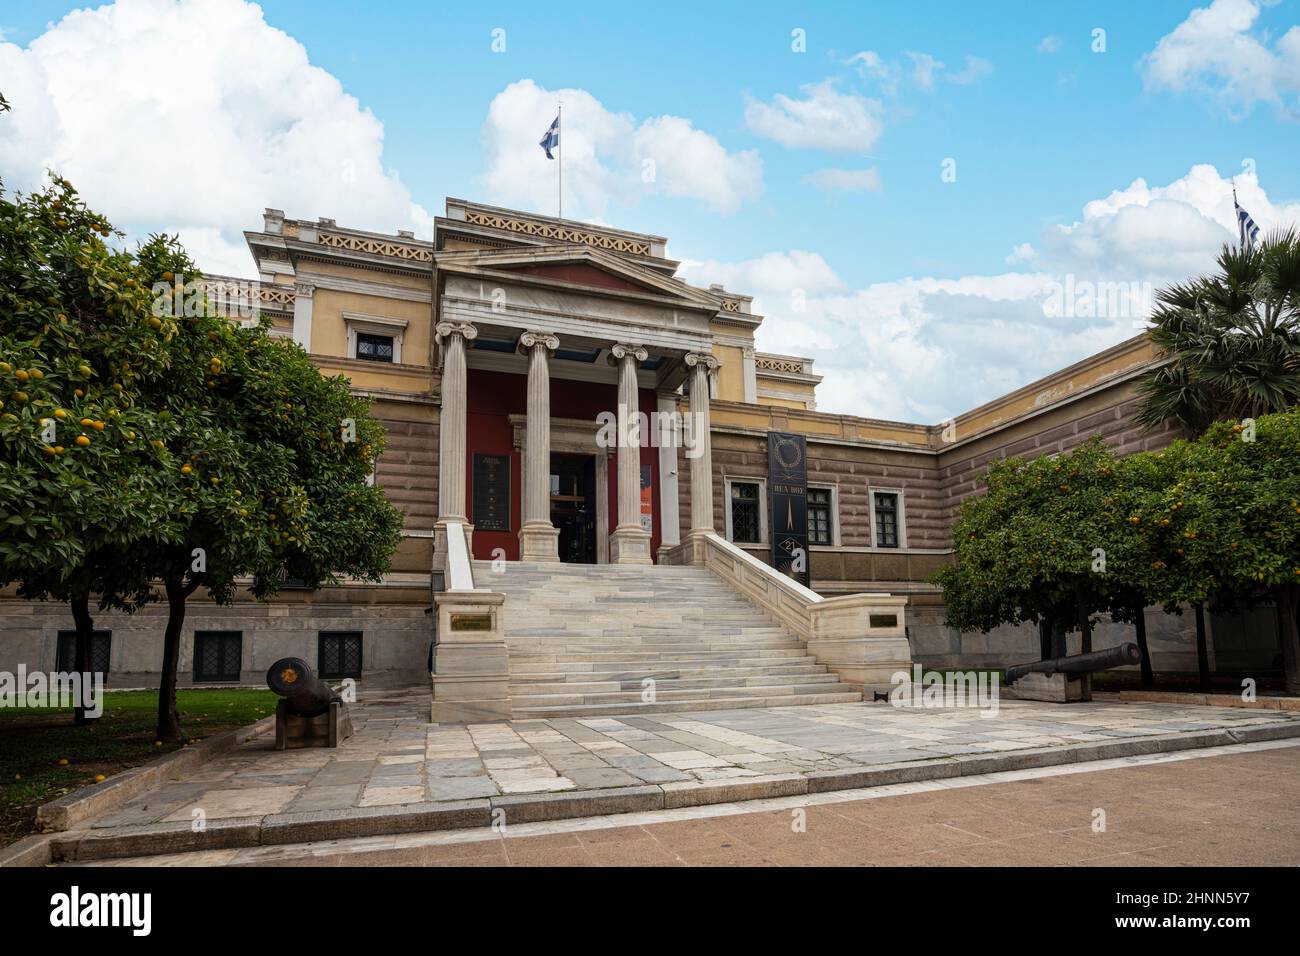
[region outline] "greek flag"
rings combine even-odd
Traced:
[[[559,115],[552,123],[541,140],[539,144],[544,150],[548,159],[554,159],[551,150],[558,147],[560,140]]]
[[[1241,245],[1250,250],[1259,237],[1260,229],[1248,213],[1237,202],[1234,190],[1234,206],[1239,227],[1239,237]]]

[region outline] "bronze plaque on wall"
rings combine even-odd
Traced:
[[[497,531],[508,532],[510,528],[510,468],[511,456],[499,454],[474,454],[473,459],[473,486],[472,521],[476,531]]]

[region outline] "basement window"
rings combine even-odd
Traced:
[[[103,674],[106,678],[110,668],[112,630],[93,630],[91,645],[91,673]],[[73,673],[76,669],[76,657],[75,653],[76,637],[76,630],[60,630],[57,636],[57,648],[56,671],[62,673]]]
[[[194,639],[194,653],[192,677],[195,683],[206,682],[237,683],[241,676],[243,635],[241,631],[196,631]]]
[[[362,670],[362,652],[363,634],[359,631],[320,631],[318,639],[318,666],[319,676],[324,679],[360,678]]]

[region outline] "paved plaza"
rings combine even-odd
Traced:
[[[217,850],[77,864],[95,866],[827,866],[1300,866],[1300,742],[1283,740],[876,788],[672,810],[484,828]],[[1106,812],[1104,830],[1096,827],[1098,808]]]
[[[717,783],[772,780],[933,759],[997,754],[1134,738],[1298,723],[1300,714],[1260,710],[1146,703],[1056,704],[1003,700],[996,716],[983,716],[979,708],[908,709],[882,702],[635,716],[537,719],[467,726],[430,724],[427,687],[367,692],[352,710],[357,733],[337,749],[273,751],[271,735],[260,736],[90,822],[92,828],[189,823],[199,809],[208,821],[310,811],[342,811],[520,795],[613,790],[651,785],[686,788]]]

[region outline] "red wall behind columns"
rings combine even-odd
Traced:
[[[467,375],[467,401],[466,510],[472,522],[473,490],[473,457],[475,453],[508,454],[511,458],[510,514],[512,531],[506,532],[473,532],[473,554],[476,559],[489,560],[495,548],[502,548],[508,560],[519,560],[518,530],[521,524],[521,462],[519,454],[513,449],[513,432],[507,416],[526,413],[526,376],[469,368]],[[594,420],[600,412],[617,412],[617,385],[582,382],[552,377],[551,382],[551,412],[553,417]],[[657,449],[643,446],[640,450],[641,465],[650,465],[654,507],[651,548],[652,555],[656,553],[661,540],[658,487],[660,481]],[[617,524],[617,474],[616,456],[610,460],[608,496],[611,532]],[[640,409],[651,422],[658,407],[653,390],[641,389],[639,393]]]

